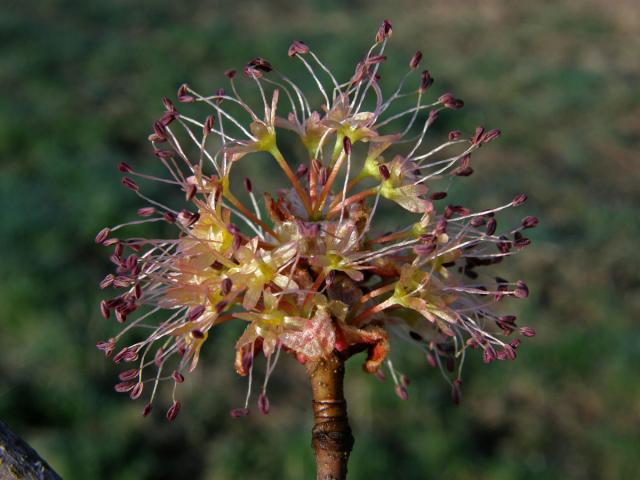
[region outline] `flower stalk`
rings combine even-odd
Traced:
[[[315,451],[317,470],[317,480],[342,480],[347,478],[347,465],[354,443],[354,439],[348,422],[347,405],[344,395],[343,386],[345,370],[343,358],[337,354],[333,354],[325,359],[306,362],[305,366],[311,383],[313,397],[312,404],[314,416],[314,425],[312,431],[312,446]]]

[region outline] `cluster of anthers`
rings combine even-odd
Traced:
[[[172,421],[181,409],[175,389],[195,367],[211,329],[232,319],[246,322],[246,328],[236,344],[236,371],[250,380],[245,406],[230,411],[234,417],[248,414],[254,361],[261,352],[266,359],[266,372],[257,404],[262,413],[268,413],[267,382],[283,350],[302,363],[335,354],[367,353],[364,369],[381,377],[386,362],[398,395],[406,399],[408,380],[394,369],[389,354],[389,337],[392,333],[421,349],[432,366],[440,368],[452,388],[453,402],[459,401],[461,368],[468,348],[481,351],[485,362],[514,358],[521,339],[509,335],[534,336],[532,327],[517,327],[515,316],[492,313],[492,307],[506,297],[527,298],[528,290],[522,281],[512,282],[475,271],[479,268],[495,264],[531,243],[521,232],[537,225],[536,217],[526,216],[518,226],[498,232],[496,213],[523,203],[527,197],[521,194],[498,208],[475,212],[461,205],[439,205],[447,197],[448,179],[472,174],[471,156],[501,132],[480,127],[469,137],[452,130],[444,143],[427,149],[425,136],[442,110],[462,108],[463,102],[448,92],[426,103],[433,81],[428,71],[417,71],[422,55],[418,50],[410,60],[409,71],[386,99],[381,90],[379,70],[385,60],[384,51],[391,34],[391,23],[384,21],[373,44],[348,81],[341,84],[308,46],[296,40],[287,52],[308,70],[324,101],[319,111],[313,110],[300,88],[261,57],[250,61],[241,72],[258,92],[262,108],[254,109],[240,96],[236,71],[225,72],[231,87],[205,96],[184,84],[178,89],[178,103],[205,105],[212,113],[201,121],[179,112],[168,98],[163,99],[165,110],[149,138],[168,175],[163,178],[142,174],[122,162],[123,184],[150,204],[138,210],[140,219],[100,231],[95,242],[116,249],[111,258],[117,269],[101,282],[101,287],[122,289],[121,294],[100,304],[103,317],[113,316],[124,328],[115,336],[97,346],[116,362],[136,365],[122,373],[114,389],[136,399],[150,392],[143,414],[148,415],[161,380],[173,382],[173,402],[166,415]],[[240,190],[232,191],[231,173],[236,164],[257,151],[269,153],[291,183],[273,193],[258,193],[248,177]],[[178,210],[145,196],[134,178],[162,182],[182,189],[190,208]],[[177,235],[170,239],[116,238],[116,231],[145,222],[166,222],[176,227]],[[374,220],[382,202],[394,202],[407,224],[391,232],[378,232]],[[298,135],[308,160],[295,166],[279,150],[277,139],[284,128]],[[406,110],[392,113],[397,100],[417,97]],[[135,343],[118,346],[133,330],[139,332]],[[278,114],[279,102],[291,108],[285,117]],[[389,147],[404,147],[402,154],[388,155]],[[438,181],[442,190],[430,191]]]

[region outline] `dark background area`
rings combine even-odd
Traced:
[[[280,364],[271,382],[271,414],[232,420],[227,413],[242,402],[246,383],[233,372],[233,346],[241,325],[226,325],[209,339],[200,366],[183,386],[183,411],[177,421],[168,425],[160,411],[143,420],[140,405],[112,391],[117,369],[94,348],[95,342],[116,333],[117,326],[100,318],[98,281],[109,271],[107,252],[92,242],[98,229],[131,218],[142,202],[120,187],[116,165],[123,160],[141,167],[154,162],[146,137],[155,118],[162,113],[161,96],[174,96],[176,87],[185,80],[201,91],[212,91],[224,84],[222,72],[260,55],[287,71],[300,67],[285,55],[291,39],[304,39],[343,79],[366,51],[382,18],[392,19],[394,28],[385,75],[399,79],[416,47],[424,52],[423,64],[436,79],[432,95],[452,90],[466,101],[467,107],[442,121],[442,132],[455,127],[469,132],[479,124],[503,129],[503,137],[482,152],[473,176],[457,183],[455,198],[476,208],[503,203],[522,191],[529,194],[526,212],[540,216],[541,226],[531,236],[534,245],[498,268],[503,275],[528,279],[531,297],[512,306],[539,334],[520,349],[517,361],[483,365],[479,354],[466,362],[462,405],[451,406],[447,385],[419,352],[397,347],[393,358],[412,378],[409,401],[401,402],[390,386],[362,373],[357,359],[348,367],[347,394],[356,443],[351,462],[351,478],[454,479],[630,479],[639,476],[640,414],[640,349],[639,164],[640,130],[640,8],[635,0],[509,2],[505,0],[464,1],[285,1],[101,2],[8,0],[0,12],[0,380],[0,418],[31,443],[65,479],[154,479],[313,478],[314,467],[310,439],[310,396],[302,368],[288,358]]]

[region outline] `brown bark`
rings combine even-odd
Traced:
[[[336,355],[332,355],[327,359],[312,361],[308,361],[305,365],[311,381],[313,398],[314,425],[312,431],[312,446],[316,452],[317,474],[317,480],[345,480],[347,475],[347,465],[354,441],[348,421],[347,407],[343,392],[344,368],[344,360]]]

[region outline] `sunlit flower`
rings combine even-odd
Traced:
[[[236,346],[236,370],[250,379],[246,405],[231,412],[234,417],[248,414],[254,361],[262,354],[267,362],[266,377],[257,403],[261,412],[268,413],[267,381],[283,351],[303,363],[339,352],[345,357],[366,350],[365,371],[380,375],[386,361],[399,396],[407,399],[407,380],[393,368],[389,338],[392,334],[418,347],[451,384],[454,401],[460,400],[461,366],[469,349],[481,351],[485,362],[514,358],[521,340],[510,335],[534,336],[532,327],[517,328],[515,316],[493,313],[493,306],[507,297],[527,298],[528,289],[522,281],[511,282],[477,270],[496,264],[531,243],[522,232],[537,225],[536,217],[526,216],[520,225],[498,232],[497,213],[525,202],[523,194],[499,207],[478,212],[461,205],[443,204],[451,178],[472,175],[471,156],[484,145],[495,139],[500,132],[479,127],[467,137],[455,130],[439,145],[426,147],[426,134],[444,110],[461,108],[464,102],[447,92],[428,101],[434,80],[428,71],[417,72],[422,55],[419,51],[410,59],[408,72],[390,93],[383,93],[380,72],[392,26],[385,22],[374,43],[347,80],[340,83],[307,45],[296,40],[289,49],[289,56],[309,72],[323,102],[314,108],[302,89],[260,57],[247,63],[243,80],[232,70],[225,72],[231,86],[205,95],[184,84],[178,92],[178,102],[205,104],[211,111],[203,120],[179,111],[169,99],[163,99],[165,111],[149,135],[157,161],[163,163],[167,174],[160,178],[141,173],[122,163],[123,185],[149,203],[138,211],[140,218],[99,232],[96,242],[113,248],[114,272],[101,281],[101,288],[119,288],[122,293],[101,303],[101,314],[122,324],[119,334],[97,346],[115,361],[137,365],[123,372],[115,389],[136,399],[150,393],[143,414],[149,413],[161,380],[172,382],[174,399],[166,418],[173,420],[181,409],[175,389],[195,367],[216,326],[232,320],[246,324]],[[268,152],[289,180],[271,193],[256,194],[256,188],[272,188],[271,182],[245,180],[242,201],[230,173],[257,152]],[[159,181],[183,192],[188,209],[176,208],[143,194],[139,182]],[[176,233],[163,238],[117,238],[117,232],[140,223],[169,223]],[[296,132],[308,157],[300,159],[285,158],[279,147],[282,129]],[[381,232],[379,207],[383,201],[396,210],[397,228],[390,232]],[[240,95],[237,83],[244,80],[256,88],[257,107]]]

